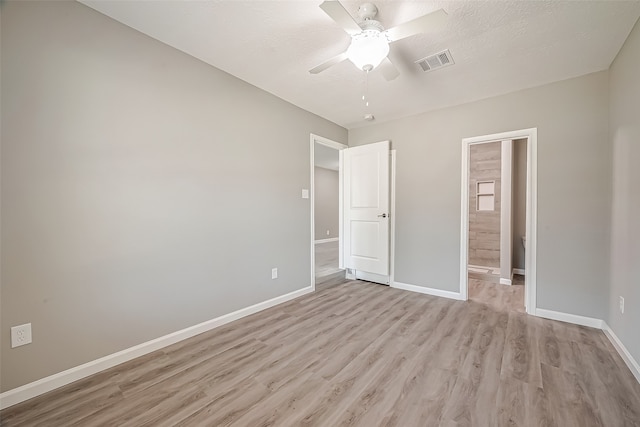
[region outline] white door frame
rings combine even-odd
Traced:
[[[315,190],[315,157],[314,152],[316,143],[338,150],[342,150],[349,147],[347,145],[310,133],[310,214],[311,260],[311,281],[310,285],[315,292]],[[339,259],[342,259],[342,164],[340,164],[339,171],[339,227],[338,231],[339,237],[339,250],[340,252]]]
[[[474,144],[506,140],[527,139],[527,169],[526,192],[526,224],[525,275],[525,306],[528,314],[535,315],[537,307],[536,292],[537,287],[536,276],[537,230],[537,128],[519,130],[462,139],[462,169],[461,192],[461,216],[460,271],[460,295],[462,300],[468,300],[468,242],[469,202],[469,158],[470,146]]]

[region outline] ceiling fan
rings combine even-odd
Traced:
[[[359,23],[351,16],[339,1],[331,0],[326,0],[319,7],[351,36],[352,40],[348,49],[344,52],[311,69],[310,74],[317,74],[336,64],[348,59],[361,70],[368,72],[378,67],[386,80],[394,80],[400,73],[388,57],[390,43],[421,33],[439,29],[446,23],[447,13],[441,9],[406,22],[395,27],[385,30],[381,23],[374,19],[378,11],[377,7],[371,3],[363,3],[358,10],[358,14],[361,19]]]

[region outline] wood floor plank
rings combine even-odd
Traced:
[[[280,388],[274,391],[263,401],[253,406],[250,411],[238,419],[236,424],[257,427],[293,425],[291,421],[301,414],[305,410],[311,406],[315,400],[317,391],[327,384],[326,380],[318,377],[310,371],[299,375],[295,375],[288,377],[287,382],[283,383]],[[290,389],[296,390],[291,394]]]
[[[584,373],[593,386],[588,388],[587,392],[590,396],[602,421],[619,418],[618,422],[606,424],[610,426],[630,426],[634,424],[634,420],[640,420],[640,408],[633,384],[623,370],[619,369],[610,351],[605,347],[592,346],[585,350],[587,364]]]
[[[580,375],[557,368],[542,364],[541,368],[543,383],[543,387],[548,397],[550,416],[559,426],[574,427],[578,427],[591,426],[595,427],[608,426],[610,422],[609,420],[604,424],[591,400],[588,390],[591,385]]]
[[[509,315],[508,327],[502,366],[501,375],[517,379],[526,383],[541,387],[542,385],[538,340],[538,331],[535,323],[527,320],[528,315],[512,312]]]
[[[563,427],[557,423],[555,419],[549,416],[549,405],[545,391],[542,388],[508,377],[501,379],[496,403],[498,408],[497,421],[497,425],[504,426],[520,426],[525,427],[529,426],[534,427],[540,426],[553,427]]]
[[[640,427],[640,386],[602,332],[593,329],[534,317],[509,309],[510,301],[493,304],[475,301],[454,301],[358,281],[319,286],[315,292],[223,326],[84,379],[0,412],[0,426],[202,426],[434,426],[447,427],[477,426]]]
[[[108,384],[107,386],[94,393],[89,392],[84,394],[82,400],[74,400],[49,412],[42,416],[40,421],[35,421],[30,425],[46,427],[53,425],[71,425],[81,419],[87,414],[91,415],[96,413],[106,407],[122,402],[124,398],[122,393],[118,387],[112,384]]]
[[[370,323],[366,329],[359,335],[351,339],[340,348],[338,352],[334,352],[326,362],[316,370],[316,373],[324,378],[329,380],[335,376],[355,360],[359,360],[360,357],[364,358],[369,363],[373,363],[381,356],[384,344],[397,337],[396,333],[399,328],[398,321],[409,314],[412,302],[408,295],[404,295],[396,304],[390,305],[388,310],[380,312],[377,320]]]
[[[392,406],[380,419],[380,425],[391,427],[396,426],[400,427],[413,425],[418,426],[438,426],[442,420],[445,404],[449,399],[457,378],[451,371],[435,368],[429,368],[423,357],[418,357],[413,371],[400,384],[401,390]]]
[[[200,354],[196,357],[185,360],[185,359],[169,362],[155,370],[148,372],[143,375],[124,382],[119,383],[120,389],[127,395],[133,395],[165,380],[170,378],[183,377],[198,367],[215,365],[219,367],[218,372],[222,368],[230,364],[234,366],[244,362],[245,360],[255,358],[258,351],[267,346],[263,343],[255,340],[243,341],[237,345],[219,353],[213,352]],[[203,379],[214,374],[210,373],[204,377],[196,375],[191,375],[191,379]]]
[[[164,402],[169,402],[173,399],[182,397],[175,391],[165,391],[161,393],[156,393],[145,396],[143,400],[124,399],[115,407],[107,406],[96,412],[88,414],[75,422],[68,424],[72,426],[93,426],[116,425],[124,424],[137,416],[155,408]]]
[[[482,273],[471,271],[475,267],[470,267],[468,275],[468,284],[469,300],[487,305],[499,311],[514,311],[522,313],[526,312],[524,305],[524,276],[514,275],[513,284],[509,285],[500,284],[500,278],[499,274]]]
[[[324,365],[320,366],[317,374],[329,381],[328,386],[323,389],[317,400],[317,404],[308,409],[308,413],[295,421],[294,425],[332,425],[332,419],[337,417],[348,409],[349,404],[355,400],[379,371],[389,361],[385,357],[385,352],[392,353],[399,349],[398,345],[404,338],[396,333],[401,327],[401,319],[412,314],[407,308],[407,299],[403,297],[398,303],[392,305],[393,310],[385,310],[387,317],[383,316],[367,330],[367,336],[351,342],[337,353],[333,353]]]
[[[495,312],[485,305],[477,304],[473,307],[477,310],[476,314],[479,324],[474,328],[475,333],[458,374],[449,399],[445,406],[441,421],[454,422],[460,425],[482,425],[490,426],[497,425],[497,412],[485,408],[496,408],[500,383],[500,373],[502,367],[510,315],[506,313]]]
[[[164,418],[157,421],[153,420],[142,424],[140,426],[159,427],[172,427],[181,423],[187,425],[195,418],[205,419],[207,414],[214,413],[227,406],[231,406],[236,399],[243,399],[248,389],[257,388],[260,392],[265,391],[263,387],[251,378],[245,378],[236,382],[231,386],[224,390],[218,389],[206,389],[206,385],[196,384],[193,388],[205,389],[206,398],[199,400],[195,400],[190,402],[174,412],[167,414]]]
[[[279,383],[283,381],[283,374],[276,366],[286,364],[286,375],[297,375],[307,369],[317,370],[321,366],[326,366],[326,354],[333,355],[342,350],[344,346],[343,341],[334,339],[337,333],[348,342],[354,342],[364,330],[370,328],[367,316],[375,317],[375,310],[366,313],[354,312],[357,316],[339,317],[328,322],[323,322],[324,327],[315,333],[306,332],[306,339],[296,336],[290,338],[297,344],[279,347],[274,353],[274,360],[269,364],[255,373],[255,377],[270,389],[277,388]],[[386,299],[387,304],[394,299]],[[378,306],[373,298],[374,307]]]
[[[428,363],[433,367],[443,369],[450,371],[455,375],[459,372],[468,354],[468,352],[481,320],[484,307],[478,304],[472,303],[466,304],[461,302],[453,304],[439,320],[435,328],[423,345],[430,347],[432,350],[432,356]]]
[[[323,316],[330,312],[333,317],[337,308],[349,311],[347,312],[361,311],[361,304],[359,298],[350,298],[346,296],[340,299],[321,300],[321,304],[310,307],[303,305],[296,310],[288,312],[293,316],[293,321],[286,325],[276,328],[269,332],[265,331],[260,337],[261,341],[268,343],[290,340],[300,334],[308,334],[308,331],[316,329],[318,325],[317,321],[319,317]]]
[[[388,357],[389,362],[378,371],[373,374],[371,380],[364,390],[358,394],[357,398],[336,418],[327,419],[330,425],[338,426],[367,425],[375,425],[389,409],[401,391],[394,386],[398,377],[406,377],[408,373],[408,368],[417,354],[417,349],[408,348],[407,351],[395,351],[393,357]]]
[[[209,399],[204,391],[191,387],[180,389],[174,389],[175,393],[169,398],[164,399],[158,402],[156,406],[148,408],[126,422],[114,421],[112,423],[116,423],[121,427],[156,426],[167,417],[180,412],[185,409],[192,410],[193,404],[202,405]]]
[[[174,425],[179,427],[184,426],[226,426],[231,425],[239,418],[250,411],[252,407],[269,396],[270,393],[268,389],[260,384],[254,382],[241,388],[234,388],[227,392],[221,392],[209,404],[190,415]]]
[[[111,382],[89,381],[79,381],[64,388],[66,392],[62,393],[60,389],[46,394],[37,399],[33,399],[26,402],[20,411],[5,411],[0,418],[1,424],[19,425],[28,424],[50,424],[52,419],[63,424],[72,421],[75,414],[88,413],[93,413],[92,406],[97,410],[123,398],[121,390]],[[82,393],[83,399],[79,400],[75,398],[78,393]],[[61,397],[57,399],[47,398],[52,395]]]
[[[492,378],[493,381],[489,383],[474,383],[472,380],[458,376],[450,396],[450,399],[445,406],[442,421],[449,424],[471,426],[479,425],[484,426],[492,426],[497,425],[497,410],[487,408],[496,408],[497,395],[499,379]]]

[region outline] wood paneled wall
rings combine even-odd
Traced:
[[[475,144],[470,147],[469,198],[469,264],[491,267],[500,267],[500,239],[501,181],[501,142],[493,142],[491,143]],[[477,181],[495,181],[495,203],[493,211],[477,211],[476,206]]]

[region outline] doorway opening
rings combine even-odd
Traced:
[[[464,300],[469,299],[489,305],[501,310],[526,312],[535,315],[536,287],[535,261],[536,227],[536,168],[537,134],[536,128],[464,139],[462,146],[462,218],[460,275],[461,279],[460,292]]]
[[[341,180],[340,150],[347,148],[347,146],[312,134],[310,151],[311,159],[311,234],[312,248],[311,252],[312,268],[312,276],[311,281],[314,289],[318,286],[329,286],[333,284],[343,282],[345,278],[345,270],[340,267],[339,263],[342,240],[341,199],[342,199]]]

